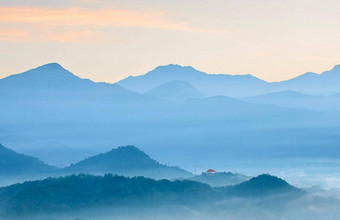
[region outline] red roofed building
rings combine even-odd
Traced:
[[[211,174],[212,174],[216,172],[214,169],[209,169],[205,172]]]

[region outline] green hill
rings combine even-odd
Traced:
[[[226,189],[225,193],[229,195],[250,197],[253,196],[264,196],[274,194],[299,194],[303,192],[299,189],[289,184],[284,180],[280,178],[267,174],[263,174],[256,177],[251,178],[250,180],[239,184],[234,186],[230,186],[225,188]]]
[[[151,158],[145,153],[134,146],[124,146],[116,149],[112,149],[111,151],[94,156],[88,158],[79,162],[68,167],[63,170],[64,173],[69,173],[73,174],[78,173],[101,174],[111,173],[116,174],[127,176],[141,176],[157,178],[170,178],[189,177],[193,175],[189,172],[184,170],[178,167],[168,166],[161,164],[155,160]]]
[[[116,175],[94,176],[82,174],[56,178],[50,178],[40,181],[26,182],[22,184],[17,184],[4,188],[0,188],[0,207],[3,207],[6,213],[19,214],[46,212],[53,212],[68,211],[91,207],[91,208],[105,206],[121,206],[128,205],[166,203],[187,204],[205,198],[210,198],[213,196],[211,187],[204,184],[192,181],[183,181],[155,180],[142,177],[136,177],[130,178]]]
[[[64,177],[52,178],[38,181],[26,182],[22,184],[17,184],[2,188],[0,188],[0,213],[11,215],[16,214],[16,215],[32,213],[60,213],[70,211],[74,211],[89,208],[114,207],[133,207],[136,205],[172,205],[188,207],[197,204],[212,206],[220,201],[227,200],[233,197],[256,197],[265,198],[269,195],[278,195],[285,194],[297,196],[301,194],[302,191],[290,185],[282,179],[268,175],[261,175],[243,183],[235,186],[213,188],[206,184],[193,181],[184,180],[180,181],[158,180],[149,179],[144,177],[134,177],[132,178],[114,175],[96,176],[81,174]]]

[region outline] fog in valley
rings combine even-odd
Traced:
[[[228,219],[232,220],[251,219],[336,219],[340,214],[340,159],[340,121],[339,117],[340,101],[340,69],[338,65],[322,74],[308,74],[303,77],[275,83],[266,82],[250,75],[236,76],[203,73],[193,68],[176,65],[160,66],[144,75],[126,78],[114,84],[98,83],[78,77],[54,62],[23,73],[0,79],[0,121],[0,219],[123,219],[194,219]]]

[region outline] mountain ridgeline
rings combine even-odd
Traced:
[[[133,143],[137,146],[145,146],[144,150],[155,156],[162,161],[166,161],[183,166],[200,167],[202,161],[210,166],[217,167],[226,160],[230,161],[246,158],[293,156],[311,157],[316,156],[334,157],[340,155],[340,150],[336,147],[340,136],[339,121],[340,104],[339,96],[335,95],[340,93],[337,77],[340,75],[338,65],[333,70],[320,74],[308,74],[286,82],[269,83],[250,75],[237,75],[207,74],[190,67],[175,65],[161,66],[144,75],[129,77],[116,83],[98,83],[78,77],[58,64],[52,63],[25,72],[0,79],[0,101],[2,105],[0,109],[0,141],[7,146],[12,146],[14,150],[35,156],[55,166],[66,166],[80,159],[80,155],[92,155],[88,152],[102,152],[110,150],[106,146],[121,146]],[[310,92],[308,85],[318,84],[315,91]],[[53,148],[50,143],[57,143]]]
[[[248,94],[252,94],[256,91],[261,91],[261,93],[266,91],[267,83],[264,81],[250,75],[234,75],[212,74],[207,74],[197,70],[190,66],[170,65],[165,66],[160,66],[149,72],[144,75],[137,76],[135,77],[131,76],[120,81],[117,84],[136,92],[143,93],[156,87],[176,80],[185,81],[189,83],[199,91],[208,96],[224,95],[234,97],[243,96],[247,96]]]
[[[115,149],[108,152],[97,155],[83,160],[77,163],[63,169],[63,173],[73,173],[71,174],[79,173],[102,174],[111,173],[123,175],[128,176],[143,176],[157,178],[157,179],[164,178],[169,178],[188,177],[192,176],[192,174],[178,167],[173,167],[164,165],[151,158],[146,154],[144,152],[133,146],[126,146]]]
[[[17,176],[28,176],[40,174],[42,175],[56,172],[58,169],[54,167],[48,165],[36,158],[22,154],[20,154],[12,150],[7,148],[0,144],[0,178],[10,177]]]
[[[17,184],[0,189],[0,200],[1,208],[0,213],[7,215],[20,215],[32,213],[46,213],[74,211],[87,208],[108,207],[119,207],[141,205],[179,205],[190,206],[201,203],[208,205],[213,205],[214,203],[231,197],[238,196],[250,198],[255,196],[263,198],[267,196],[280,195],[283,193],[292,195],[296,198],[304,193],[302,191],[290,185],[284,181],[276,177],[268,175],[262,175],[254,178],[242,184],[231,187],[217,188],[213,188],[205,184],[193,181],[184,180],[180,181],[158,180],[149,179],[142,177],[137,177],[131,178],[113,175],[95,176],[81,174],[56,178],[49,178],[44,180],[28,182],[21,184]],[[254,190],[257,194],[252,194]]]
[[[243,196],[260,196],[274,194],[278,192],[282,194],[289,194],[292,192],[296,193],[297,192],[301,191],[287,183],[286,181],[280,178],[272,178],[274,177],[268,174],[263,174],[246,181],[245,181],[239,184],[232,186],[226,188],[228,192],[229,193],[234,195]]]
[[[176,80],[181,80],[186,81],[191,84],[205,95],[210,96],[223,95],[233,97],[243,97],[259,95],[272,92],[288,90],[292,90],[313,95],[330,95],[340,92],[340,65],[336,65],[332,70],[323,72],[322,74],[311,73],[307,73],[292,79],[279,82],[270,83],[250,75],[238,75],[216,74],[208,74],[197,70],[190,66],[170,65],[158,67],[144,75],[128,77],[116,83],[130,90],[142,93],[161,85]]]
[[[0,177],[17,178],[21,180],[28,180],[43,177],[65,175],[84,173],[100,175],[109,173],[127,176],[142,176],[160,179],[183,178],[192,177],[191,173],[178,167],[165,165],[161,164],[134,146],[129,146],[119,147],[108,152],[93,156],[64,168],[57,168],[46,164],[36,158],[17,153],[1,145],[0,146]]]

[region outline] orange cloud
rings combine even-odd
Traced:
[[[115,9],[105,10],[89,10],[78,8],[52,9],[44,8],[22,7],[0,7],[0,25],[6,28],[0,32],[0,41],[23,42],[43,41],[56,42],[67,42],[90,43],[101,42],[105,39],[112,38],[112,32],[108,31],[108,28],[118,27],[125,28],[148,28],[178,31],[201,32],[213,32],[215,31],[204,30],[190,27],[187,22],[175,22],[171,21],[167,18],[167,14],[163,11],[135,11]],[[7,27],[16,27],[16,29],[10,29]]]
[[[29,37],[29,32],[22,30],[18,29],[6,28],[0,28],[0,41],[15,42],[21,41],[19,42],[26,41],[23,39],[26,39],[28,35]]]
[[[153,11],[138,11],[121,10],[117,9],[113,10],[87,10],[79,8],[55,9],[24,7],[0,7],[0,23],[17,23],[53,25],[66,26],[76,26],[99,27],[130,27],[153,28],[170,30],[183,31],[205,32],[205,30],[196,29],[188,26],[187,22],[173,22],[167,21],[165,12]]]
[[[63,33],[59,34],[48,33],[42,36],[41,35],[42,40],[64,43],[96,43],[100,41],[102,42],[104,38],[102,34],[94,32],[87,30],[81,31],[75,30],[73,31],[67,31]]]

